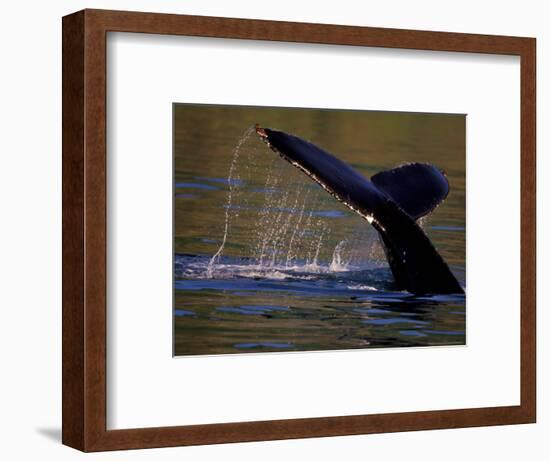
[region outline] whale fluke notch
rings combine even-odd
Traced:
[[[397,287],[417,295],[432,294],[463,294],[462,288],[427,236],[416,222],[417,218],[428,213],[444,200],[449,191],[448,183],[443,173],[433,166],[426,164],[412,164],[379,173],[369,181],[347,164],[317,146],[294,135],[256,125],[256,133],[270,148],[304,173],[337,199],[368,221],[379,233]]]

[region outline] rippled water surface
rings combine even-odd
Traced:
[[[250,129],[255,123],[293,133],[324,147],[366,176],[411,161],[431,162],[445,171],[452,189],[446,201],[420,223],[464,287],[465,283],[465,116],[452,115],[206,106],[178,104],[174,106],[174,355],[218,354],[252,352],[350,349],[357,348],[465,344],[465,296],[416,296],[396,290],[376,232],[371,226],[266,147]]]

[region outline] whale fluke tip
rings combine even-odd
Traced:
[[[258,135],[263,138],[267,138],[267,134],[264,129],[260,125],[256,123],[255,126],[255,130]]]

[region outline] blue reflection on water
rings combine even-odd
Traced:
[[[423,337],[424,337],[427,335],[417,330],[400,330],[399,333],[406,336]]]
[[[221,257],[212,275],[206,274],[212,257],[204,255],[175,255],[175,327],[180,349],[190,353],[215,354],[241,351],[314,350],[465,344],[465,295],[416,296],[404,291],[395,291],[392,275],[388,267],[352,267],[345,271],[332,272],[327,265],[311,266],[297,260],[289,267],[265,267],[244,258]],[[184,343],[188,338],[195,338],[192,343]]]
[[[195,177],[196,180],[210,182],[223,184],[230,185],[237,185],[241,186],[245,184],[245,182],[239,179],[235,178],[234,178],[230,180],[228,178],[212,177]]]
[[[230,307],[220,307],[215,310],[221,312],[230,313],[234,313],[248,315],[260,315],[275,311],[288,311],[290,308],[283,306],[252,306],[242,305],[244,306]]]
[[[179,189],[182,188],[190,188],[208,190],[219,190],[219,188],[214,186],[205,184],[195,183],[179,182],[181,183],[175,183],[175,188]]]

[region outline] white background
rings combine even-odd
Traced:
[[[379,49],[126,34],[110,34],[108,44],[107,165],[108,212],[107,375],[108,429],[115,429],[226,422],[513,405],[519,404],[519,240],[519,170],[520,85],[518,57]],[[172,102],[211,103],[408,111],[412,112],[467,113],[467,346],[318,352],[314,353],[248,354],[172,359]],[[225,73],[220,85],[220,72],[233,67],[233,71]],[[229,145],[226,161],[230,162],[233,145]],[[497,163],[499,171],[486,184]]]
[[[71,459],[85,456],[59,444],[61,418],[60,395],[61,345],[60,333],[61,315],[61,127],[61,29],[60,16],[83,7],[96,7],[363,25],[533,36],[538,37],[539,167],[539,342],[539,424],[533,425],[423,432],[171,449],[85,455],[89,458],[150,459],[259,459],[314,457],[329,460],[344,454],[348,458],[399,458],[434,460],[460,460],[487,457],[502,459],[548,459],[549,449],[550,414],[548,357],[550,344],[545,335],[549,318],[543,308],[549,301],[545,282],[550,254],[542,236],[548,233],[548,222],[543,222],[542,207],[550,188],[541,179],[550,173],[544,154],[548,139],[542,128],[549,125],[547,92],[542,85],[549,71],[550,55],[546,47],[548,18],[543,2],[479,2],[393,1],[371,3],[346,1],[319,3],[235,1],[228,2],[198,1],[137,1],[63,2],[53,4],[22,2],[4,7],[1,19],[3,61],[0,90],[2,133],[0,137],[2,217],[0,304],[4,313],[1,333],[3,368],[0,402],[3,440],[0,451],[7,459],[47,458]]]

